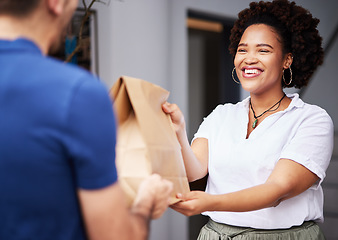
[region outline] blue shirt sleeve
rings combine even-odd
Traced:
[[[105,187],[117,181],[117,175],[115,161],[116,129],[116,124],[111,101],[109,98],[107,90],[101,83],[92,79],[87,79],[79,84],[75,90],[70,103],[67,121],[69,137],[68,147],[69,153],[74,169],[74,173],[77,187],[85,189],[95,189]]]

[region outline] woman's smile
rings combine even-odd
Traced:
[[[256,77],[260,75],[264,72],[264,70],[260,68],[249,66],[250,67],[246,66],[248,67],[244,67],[240,70],[242,70],[242,74],[243,78],[252,78]]]

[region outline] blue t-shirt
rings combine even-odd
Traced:
[[[86,71],[44,56],[35,44],[25,39],[18,39],[14,41],[0,40],[0,196],[0,239],[12,240],[29,239],[60,239],[64,240],[73,239],[80,240],[86,238],[78,200],[76,193],[77,189],[97,189],[113,184],[117,179],[115,163],[115,152],[116,132],[115,121],[111,101],[103,84]]]

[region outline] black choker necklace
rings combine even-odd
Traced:
[[[255,128],[257,126],[258,118],[262,116],[267,112],[272,111],[276,111],[280,106],[281,102],[284,98],[287,95],[284,93],[283,97],[271,107],[258,116],[255,115],[255,112],[252,106],[251,101],[251,97],[250,100],[250,107],[253,113],[255,119],[252,125],[252,128]],[[278,105],[275,109],[271,110],[277,105]]]

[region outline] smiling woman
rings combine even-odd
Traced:
[[[333,123],[326,111],[317,106],[304,103],[297,94],[285,95],[283,87],[304,87],[318,65],[322,63],[323,55],[320,37],[316,28],[319,21],[313,17],[307,10],[287,0],[275,0],[271,2],[252,2],[249,8],[240,12],[231,33],[230,52],[233,56],[236,72],[242,88],[250,92],[250,96],[237,104],[226,104],[217,106],[210,115],[203,120],[190,147],[187,139],[183,115],[175,104],[165,104],[162,109],[170,114],[180,143],[189,181],[200,179],[209,173],[206,192],[195,191],[177,196],[183,200],[172,207],[176,210],[188,216],[201,213],[209,217],[209,223],[200,231],[199,240],[210,240],[238,236],[244,239],[325,239],[316,222],[323,222],[323,197],[321,185],[332,154],[333,142]]]

